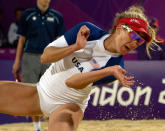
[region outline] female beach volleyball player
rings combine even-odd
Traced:
[[[63,36],[49,44],[45,49],[41,57],[41,62],[44,63],[53,63],[52,64],[41,78],[37,85],[7,81],[0,81],[0,112],[3,113],[18,115],[41,115],[45,114],[49,115],[49,125],[48,127],[49,131],[75,131],[83,117],[83,113],[87,106],[92,85],[110,82],[118,79],[122,85],[128,87],[134,84],[133,77],[127,77],[126,72],[123,68],[123,60],[122,56],[133,50],[142,44],[146,43],[146,49],[149,55],[149,46],[155,39],[155,33],[149,25],[146,17],[140,8],[133,6],[121,13],[118,13],[114,21],[114,25],[111,31],[111,35],[91,23],[85,22],[77,25],[64,34]]]

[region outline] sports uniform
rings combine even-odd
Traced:
[[[48,8],[44,13],[38,8],[38,6],[33,7],[35,8],[30,8],[24,11],[21,18],[18,30],[18,34],[25,37],[26,39],[24,50],[24,53],[22,59],[22,80],[23,82],[32,83],[36,83],[39,81],[40,77],[45,71],[49,66],[49,64],[41,64],[40,59],[41,54],[42,54],[44,49],[47,45],[58,37],[64,34],[65,30],[65,28],[63,18],[61,14],[57,11],[53,10],[52,8]],[[29,70],[26,69],[28,68]]]
[[[65,80],[77,73],[82,73],[102,69],[109,66],[118,65],[122,66],[124,69],[124,65],[123,58],[120,54],[112,53],[109,52],[105,50],[104,45],[104,41],[110,34],[107,33],[98,27],[89,22],[86,22],[79,24],[74,27],[67,32],[62,36],[48,45],[48,46],[65,47],[76,43],[77,34],[81,26],[85,25],[89,28],[90,32],[86,45],[83,49],[74,52],[68,56],[58,61],[51,64],[51,65],[44,74],[37,85],[38,93],[39,93],[41,109],[43,113],[48,115],[58,107],[61,105],[69,103],[74,103],[78,105],[79,105],[83,112],[86,108],[88,103],[89,97],[90,92],[92,88],[91,84],[87,86],[87,87],[83,89],[77,90],[70,88],[65,84]],[[109,76],[93,83],[93,85],[110,82],[114,81],[116,79],[112,76]]]

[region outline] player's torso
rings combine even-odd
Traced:
[[[99,41],[95,40],[96,41],[88,41],[87,44],[84,49],[79,50],[75,52],[61,60],[57,62],[52,64],[52,67],[56,73],[59,72],[64,71],[71,68],[77,68],[81,73],[86,72],[88,72],[94,69],[99,68],[100,68],[106,65],[107,61],[111,58],[111,56],[100,52],[98,44]]]

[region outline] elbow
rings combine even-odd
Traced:
[[[43,53],[40,58],[40,62],[43,64],[44,64],[48,63],[46,61],[46,59]]]
[[[77,85],[72,81],[68,79],[65,81],[65,83],[67,86],[67,87],[75,89],[79,89]]]
[[[65,82],[65,83],[69,88],[73,88],[73,83],[69,80],[67,79]]]
[[[68,88],[72,88],[77,90],[85,88],[86,86],[79,84],[68,79],[65,81],[65,85],[66,84]]]

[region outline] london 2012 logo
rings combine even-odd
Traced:
[[[109,87],[109,85],[102,86],[102,88],[96,86],[93,90],[92,89],[91,95],[93,95],[93,99],[91,104],[94,106],[106,106],[108,103],[110,106],[114,106],[116,102],[120,104],[121,106],[125,106],[126,107],[130,105],[138,106],[140,103],[140,101],[143,101],[143,105],[147,106],[150,104],[152,93],[152,87],[148,86],[143,87],[139,86],[136,87],[134,91],[132,88],[129,88],[125,87],[119,88],[119,83],[120,82],[116,81],[112,84],[112,87]],[[165,104],[165,90],[161,90],[158,95],[158,98],[155,98],[158,103],[161,104]],[[126,93],[127,95],[127,99],[123,98],[123,94]],[[165,84],[165,79],[162,79],[162,84]]]

